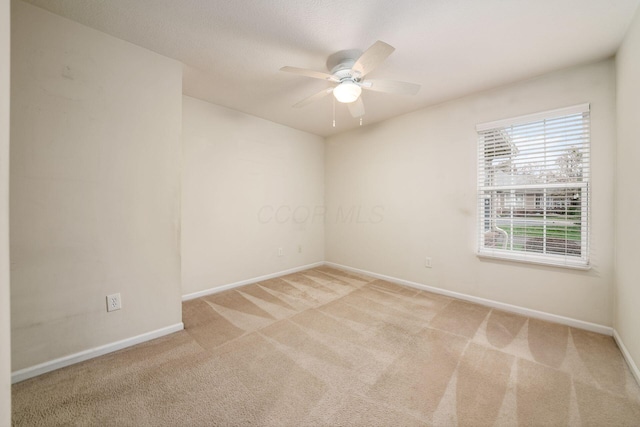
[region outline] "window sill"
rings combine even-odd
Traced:
[[[492,254],[480,252],[475,254],[480,258],[502,261],[530,264],[567,269],[586,271],[591,270],[591,265],[578,262],[566,263],[561,263],[553,260],[549,260],[544,257],[532,255],[523,256],[511,254]]]

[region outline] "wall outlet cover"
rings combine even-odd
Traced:
[[[112,294],[107,296],[106,298],[107,306],[107,312],[109,312],[119,310],[122,308],[121,303],[121,297],[120,293],[115,293],[117,294]]]

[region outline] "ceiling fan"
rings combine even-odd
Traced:
[[[332,93],[338,102],[346,103],[352,116],[359,119],[365,114],[364,105],[360,96],[363,89],[394,94],[415,95],[420,90],[420,85],[392,80],[365,79],[365,76],[383,62],[395,49],[388,44],[381,41],[377,41],[363,53],[356,50],[347,50],[338,52],[330,56],[327,61],[327,69],[331,72],[329,73],[288,66],[283,67],[279,70],[303,76],[325,80],[336,84],[332,87],[325,89],[297,103],[293,107],[299,108],[324,97]]]

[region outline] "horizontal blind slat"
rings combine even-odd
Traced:
[[[475,129],[479,132],[483,130],[508,126],[512,125],[528,123],[537,121],[541,119],[551,119],[555,117],[559,117],[589,112],[590,105],[587,103],[544,112],[525,115],[503,120],[498,120],[477,125]]]

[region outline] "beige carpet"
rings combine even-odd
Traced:
[[[13,385],[14,425],[247,426],[369,426],[458,425],[462,426],[567,425],[618,426],[640,425],[640,391],[612,338],[556,324],[532,319],[338,270],[322,267],[187,302],[183,304],[185,331]]]

